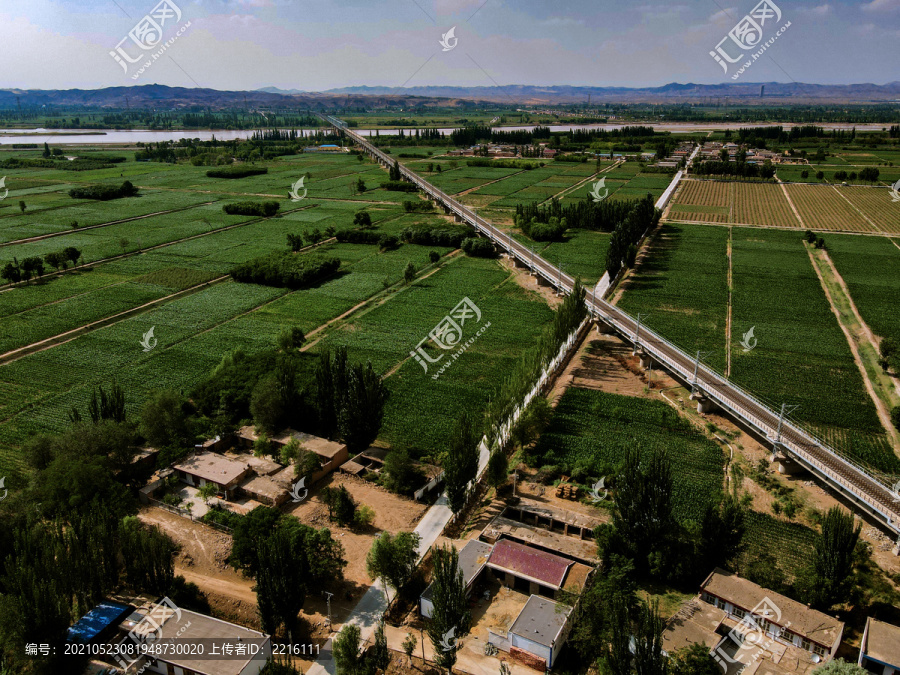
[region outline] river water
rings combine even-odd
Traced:
[[[0,146],[21,143],[91,145],[133,145],[139,142],[145,143],[180,140],[185,138],[205,140],[217,139],[223,141],[249,138],[256,130],[215,130],[162,131],[142,130],[109,130],[93,131],[82,129],[8,129],[0,129]],[[755,127],[776,126],[776,123],[733,123],[719,122],[697,123],[653,123],[631,122],[626,124],[550,125],[550,130],[564,132],[576,129],[594,129],[613,130],[628,126],[652,126],[656,131],[688,132],[711,131],[729,129],[735,130],[740,127]],[[880,130],[890,125],[881,123],[851,125],[839,123],[824,123],[817,125],[827,129],[850,129],[854,127],[859,131]],[[534,129],[534,125],[498,127],[503,131],[517,131]],[[377,130],[353,129],[362,136],[374,136]],[[398,134],[398,129],[378,129],[378,134],[393,135]],[[455,128],[439,128],[442,133],[450,133]],[[789,128],[794,124],[784,123],[782,127]],[[412,129],[406,128],[403,133],[408,133]]]

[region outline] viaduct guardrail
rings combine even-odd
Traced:
[[[895,533],[900,535],[900,496],[871,473],[843,457],[821,439],[778,413],[749,393],[687,353],[612,304],[595,295],[591,288],[585,301],[593,318],[615,331],[650,358],[666,366],[668,370],[691,387],[694,393],[711,401],[773,444],[774,449],[785,454],[825,482],[849,501]],[[562,293],[571,292],[575,279],[499,229],[470,209],[400,164],[401,175],[420,189],[460,222],[465,222],[515,259]],[[323,119],[351,139],[383,166],[393,166],[394,159],[351,130],[340,119],[322,114]]]

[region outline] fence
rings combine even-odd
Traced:
[[[220,531],[229,534],[233,532],[232,528],[213,521],[205,521],[199,518],[194,517],[190,510],[176,507],[165,503],[148,496],[147,501],[151,506],[155,506],[179,516],[200,524]]]

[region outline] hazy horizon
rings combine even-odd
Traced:
[[[635,4],[579,0],[558,8],[536,0],[338,0],[314,4],[285,0],[163,0],[88,0],[39,0],[3,9],[0,33],[5,68],[0,87],[27,89],[83,89],[150,84],[230,90],[255,90],[268,87],[314,91],[360,86],[384,87],[529,85],[534,86],[656,87],[675,82],[700,84],[790,82],[825,84],[884,84],[899,80],[893,58],[900,31],[900,0],[805,2],[771,1],[760,18],[761,40],[751,35],[743,49],[727,38],[731,29],[758,6],[758,0],[695,0],[688,2]],[[735,80],[736,69],[769,39],[766,52]],[[724,68],[709,54],[722,44],[720,54],[736,58]],[[454,26],[453,36],[442,38]]]

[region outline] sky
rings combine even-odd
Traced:
[[[759,0],[695,0],[664,2],[593,0],[171,0],[0,0],[0,88],[58,89],[159,84],[227,90],[251,90],[269,86],[310,91],[360,85],[396,87],[434,85],[485,86],[512,84],[648,87],[674,82],[697,83],[794,81],[826,84],[883,83],[900,80],[900,0],[830,1],[763,0],[773,5],[753,14]],[[740,46],[729,34],[747,15],[758,16],[768,15],[757,21],[763,40],[751,29]],[[742,74],[736,69],[766,42],[766,51]],[[736,63],[719,64],[710,53],[717,49]]]

